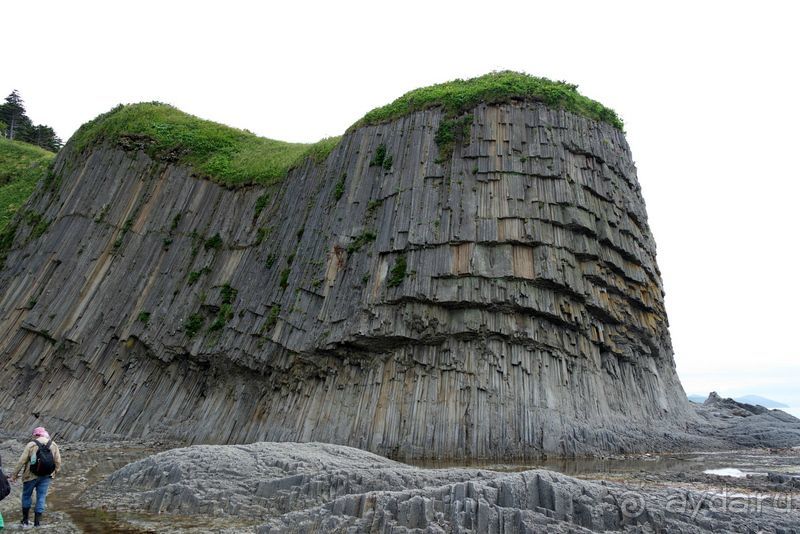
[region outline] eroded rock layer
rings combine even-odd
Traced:
[[[675,447],[681,427],[692,417],[674,368],[655,250],[629,149],[622,133],[608,125],[533,103],[476,107],[451,152],[436,136],[447,117],[436,108],[347,133],[322,165],[308,161],[277,186],[228,189],[193,176],[191,168],[148,158],[137,139],[118,144],[98,143],[80,154],[62,150],[53,175],[32,198],[0,279],[0,349],[3,355],[0,415],[8,428],[31,425],[35,411],[69,437],[167,434],[195,442],[316,441],[345,444],[397,457],[464,457],[586,453]]]

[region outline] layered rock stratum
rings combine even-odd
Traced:
[[[147,137],[127,135],[68,144],[25,208],[45,223],[36,231],[20,218],[0,278],[0,348],[2,352],[0,414],[7,429],[25,428],[42,418],[70,439],[116,436],[168,436],[193,442],[316,441],[348,445],[395,457],[504,457],[548,454],[569,455],[680,447],[686,426],[697,422],[676,375],[654,242],[629,147],[618,126],[529,99],[479,103],[458,116],[435,106],[350,129],[322,162],[306,159],[273,185],[220,186],[187,163],[179,150],[153,156]]]

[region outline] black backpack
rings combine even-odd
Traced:
[[[2,500],[10,494],[11,490],[10,485],[6,476],[0,467],[0,496],[0,500]],[[0,459],[0,466],[3,464]]]
[[[51,475],[55,470],[55,463],[50,446],[52,442],[52,438],[45,444],[43,444],[37,440],[33,440],[37,447],[35,462],[30,465],[30,472],[38,476],[44,476]]]

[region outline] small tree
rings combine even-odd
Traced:
[[[6,124],[7,134],[8,139],[14,139],[15,135],[20,129],[24,129],[30,122],[25,113],[24,102],[15,88],[5,99],[5,103],[0,106],[0,120]]]
[[[5,102],[0,107],[0,133],[8,138],[35,144],[50,151],[58,151],[63,144],[61,139],[57,136],[52,128],[46,125],[34,125],[26,113],[24,102],[16,89],[5,98]]]
[[[62,147],[62,142],[51,127],[44,125],[37,125],[32,128],[30,142],[49,151],[57,152]]]

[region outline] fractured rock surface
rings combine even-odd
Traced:
[[[544,470],[509,473],[472,469],[420,469],[347,447],[316,443],[259,443],[243,446],[196,446],[161,453],[124,467],[87,495],[89,506],[102,506],[114,510],[134,510],[148,513],[199,514],[210,517],[233,516],[264,519],[258,533],[289,532],[502,532],[511,533],[534,532],[671,532],[694,533],[721,532],[770,532],[797,533],[800,522],[800,503],[773,495],[757,501],[721,501],[708,494],[664,487],[632,488],[619,483],[585,481]]]
[[[729,398],[722,399],[716,392],[712,392],[702,406],[693,406],[703,422],[693,430],[710,438],[715,438],[727,442],[732,446],[749,448],[760,447],[778,448],[795,447],[800,445],[800,420],[782,410],[774,409],[770,410],[762,406],[738,402]]]
[[[394,457],[507,457],[551,453],[566,455],[682,447],[682,433],[695,418],[675,373],[655,249],[628,144],[621,132],[609,126],[532,102],[476,107],[468,137],[447,157],[434,141],[444,114],[436,108],[347,133],[322,165],[308,161],[279,185],[231,190],[192,175],[192,169],[150,158],[132,145],[95,144],[79,155],[64,149],[55,163],[55,177],[43,184],[26,207],[44,223],[21,225],[0,277],[0,375],[9,386],[0,390],[0,414],[7,428],[28,428],[35,422],[32,409],[69,438],[164,436],[197,442],[243,443],[261,440],[321,441],[355,446]],[[390,161],[371,165],[382,145]]]

